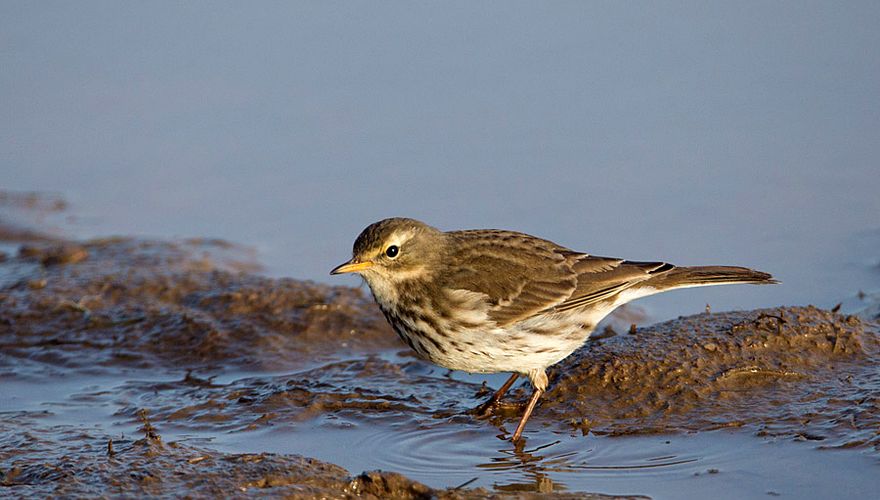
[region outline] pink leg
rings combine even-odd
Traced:
[[[536,388],[522,417],[511,439],[514,443],[519,440],[527,422],[537,403],[544,391],[544,390]]]

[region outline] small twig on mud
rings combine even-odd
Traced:
[[[146,409],[141,409],[137,412],[139,417],[144,424],[140,430],[145,433],[145,438],[154,441],[162,441],[160,436],[150,422],[148,418],[148,414]]]
[[[467,486],[478,480],[478,477],[475,477],[451,489],[455,491],[462,489]]]

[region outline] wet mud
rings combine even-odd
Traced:
[[[302,456],[265,453],[253,454],[228,454],[175,442],[165,443],[143,411],[141,437],[110,436],[84,428],[28,427],[28,422],[40,420],[40,414],[0,414],[0,423],[28,429],[18,435],[3,433],[0,437],[0,460],[5,466],[0,472],[0,489],[6,497],[105,497],[126,496],[178,497],[184,495],[193,498],[237,497],[245,494],[289,498],[324,498],[483,499],[508,497],[481,489],[435,489],[392,472],[371,471],[354,476],[339,466]],[[597,499],[626,498],[594,494],[584,495],[557,495],[556,498],[592,498]]]
[[[875,453],[880,450],[880,348],[876,326],[853,316],[846,316],[808,306],[692,316],[636,330],[632,334],[595,342],[555,367],[555,382],[544,403],[544,415],[588,432],[615,434],[697,431],[741,426],[762,435],[783,436],[812,441],[828,447],[870,447]]]
[[[75,241],[0,224],[0,239],[9,250],[0,261],[0,385],[8,394],[0,394],[0,493],[17,496],[181,495],[214,496],[256,491],[272,495],[313,497],[484,498],[496,495],[560,491],[538,485],[435,489],[392,472],[359,473],[319,460],[291,454],[221,452],[203,443],[205,435],[252,436],[261,431],[294,442],[310,428],[330,431],[376,425],[398,430],[392,441],[427,432],[470,433],[490,426],[503,438],[515,425],[529,389],[519,384],[491,418],[479,420],[469,412],[493,390],[476,378],[460,378],[416,359],[392,332],[364,290],[259,276],[249,250],[218,240],[154,241],[126,238]],[[810,442],[819,447],[857,449],[876,457],[880,447],[880,345],[875,322],[809,307],[783,307],[756,311],[702,314],[617,334],[608,330],[551,370],[551,386],[530,422],[530,429],[595,436],[673,434],[736,428],[755,435]],[[84,381],[58,396],[49,389],[74,380]],[[25,396],[9,396],[10,387],[24,387]],[[28,386],[47,391],[45,395],[29,393]],[[295,451],[309,457],[308,445]],[[533,456],[517,448],[515,457]],[[352,452],[373,453],[369,446]]]
[[[8,356],[35,359],[62,367],[98,370],[102,367],[123,365],[131,367],[186,366],[194,368],[218,366],[258,369],[284,369],[319,360],[323,353],[362,352],[393,345],[370,302],[360,290],[295,281],[264,278],[243,271],[249,264],[215,257],[214,250],[228,250],[228,243],[196,241],[170,243],[114,238],[77,243],[63,242],[29,243],[21,247],[16,258],[7,258],[2,274],[3,346]]]

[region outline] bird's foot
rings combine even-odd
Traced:
[[[495,410],[496,405],[500,402],[493,398],[480,405],[474,408],[469,412],[479,418],[485,418],[493,415]]]
[[[467,413],[481,419],[497,416],[502,416],[507,417],[518,414],[526,407],[527,403],[517,402],[506,402],[498,400],[494,401],[490,400],[468,411]]]
[[[470,413],[479,417],[487,417],[493,415],[503,396],[520,375],[515,373],[510,376],[510,377],[485,403],[473,409]]]

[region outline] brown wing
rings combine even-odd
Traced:
[[[489,304],[489,317],[502,326],[528,318],[546,309],[555,307],[571,297],[578,284],[577,274],[573,267],[576,257],[581,255],[547,241],[520,233],[496,230],[453,231],[456,242],[455,253],[450,257],[455,261],[454,271],[444,278],[442,285],[447,288],[468,290],[485,295]]]
[[[595,256],[581,256],[573,267],[577,273],[578,279],[577,287],[569,298],[551,309],[558,311],[565,311],[613,299],[621,292],[675,268],[673,265],[661,262],[639,262]]]
[[[458,243],[454,254],[455,270],[443,280],[442,286],[452,289],[462,289],[486,295],[489,306],[489,316],[501,326],[529,318],[539,313],[570,310],[613,299],[621,292],[675,268],[673,265],[660,262],[637,262],[578,253],[548,241],[520,233],[495,230],[477,230],[449,233],[455,236]]]

